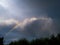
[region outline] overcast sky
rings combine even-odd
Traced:
[[[49,36],[52,34],[53,34],[57,35],[55,34],[60,33],[60,0],[0,0],[0,36],[4,36],[6,41],[6,42],[10,42],[12,40],[17,40],[23,37],[24,38],[31,39],[35,38],[39,38]]]

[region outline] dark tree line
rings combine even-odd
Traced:
[[[59,34],[56,36],[53,35],[49,38],[44,38],[36,39],[31,41],[25,40],[27,39],[23,39],[16,41],[12,42],[8,45],[60,45],[60,34]],[[0,40],[0,45],[3,45],[3,39],[5,38],[1,37]]]
[[[19,41],[12,42],[8,45],[60,45],[60,34],[59,34],[56,36],[53,35],[49,38],[36,39],[29,42],[28,40],[24,39],[19,40]]]
[[[3,45],[3,37],[1,37],[0,40],[0,45]]]

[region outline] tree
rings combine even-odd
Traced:
[[[3,45],[3,39],[5,38],[1,37],[0,40],[0,45]]]

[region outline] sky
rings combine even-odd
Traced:
[[[0,0],[0,37],[3,36],[5,41],[5,42],[9,43],[11,41],[17,40],[23,38],[25,38],[29,40],[37,38],[46,37],[48,37],[53,34],[56,35],[59,33],[60,33],[60,0]]]

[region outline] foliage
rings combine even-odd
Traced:
[[[1,37],[0,40],[0,45],[3,45],[3,37]]]
[[[17,41],[13,42],[12,42],[8,45],[60,45],[60,35],[59,33],[56,37],[53,35],[49,38],[36,39],[31,41],[32,42],[30,42],[25,39],[20,40],[16,42]]]
[[[53,35],[49,38],[41,38],[43,39],[39,38],[41,39],[36,39],[29,42],[28,40],[24,39],[23,39],[16,41],[10,43],[9,45],[60,45],[60,34],[59,34],[56,36]],[[1,37],[0,38],[0,45],[3,45],[3,39],[5,38]]]

